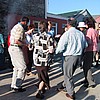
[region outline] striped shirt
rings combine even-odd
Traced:
[[[17,24],[12,28],[11,33],[10,40],[10,44],[15,44],[15,40],[20,40],[21,42],[24,38],[24,29],[20,23]]]

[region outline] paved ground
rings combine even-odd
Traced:
[[[37,75],[33,76],[26,76],[23,86],[24,87],[26,88],[26,91],[22,93],[12,93],[14,92],[10,91],[10,87],[12,72],[8,69],[6,70],[0,71],[0,100],[39,100],[35,98],[36,93],[37,89],[34,84],[38,82],[38,80]],[[78,67],[74,75],[73,80],[74,78],[75,88],[76,96],[76,100],[100,100],[100,67],[98,68],[92,68],[93,72],[93,76],[97,84],[97,85],[94,89],[90,88],[86,89],[82,84],[79,83],[83,80],[84,80],[83,70],[79,68]],[[43,100],[69,100],[65,95],[65,93],[63,92],[58,92],[57,93],[56,88],[60,86],[60,85],[63,80],[63,76],[60,69],[61,65],[61,61],[60,58],[61,58],[60,56],[56,56],[55,58],[55,62],[51,67],[51,69],[49,73],[51,86],[51,89],[46,92],[45,95],[45,99]],[[33,66],[33,71],[31,72],[36,73],[36,71]]]

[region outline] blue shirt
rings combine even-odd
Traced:
[[[53,37],[55,36],[54,29],[52,27],[51,30],[47,33]]]
[[[87,47],[88,45],[85,38],[84,34],[80,31],[74,28],[74,27],[70,27],[72,28],[68,28],[70,29],[64,33],[61,37],[58,43],[58,45],[56,49],[56,54],[63,52],[63,56],[71,55],[76,56],[77,55],[81,55],[83,51],[83,49]]]
[[[3,53],[4,52],[4,48],[3,48],[2,44],[4,44],[4,41],[3,36],[4,35],[0,34],[0,53]]]

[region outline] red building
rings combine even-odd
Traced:
[[[40,21],[44,21],[42,20],[47,21],[51,21],[53,24],[54,29],[56,34],[62,34],[63,30],[64,27],[67,21],[67,18],[64,18],[64,17],[53,14],[47,13],[47,18],[45,19],[46,18],[41,18],[32,16],[28,16],[30,20],[30,24],[31,23],[35,24],[36,28],[35,30],[38,31],[39,29],[38,25]],[[8,31],[10,31],[13,26],[19,21],[20,21],[20,20],[22,16],[23,15],[12,14],[8,14],[8,20],[7,18],[8,27]]]

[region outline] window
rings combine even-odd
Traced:
[[[65,28],[66,24],[62,24],[62,28]]]
[[[33,23],[35,26],[35,32],[38,32],[39,30],[39,25],[40,21],[33,21]],[[57,23],[53,22],[52,21],[52,26],[54,29],[55,35],[57,35]]]
[[[34,21],[33,23],[35,26],[35,32],[38,32],[39,30],[39,21]]]
[[[57,35],[57,23],[56,22],[52,22],[52,26],[54,29],[55,35]]]

